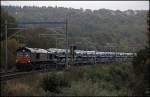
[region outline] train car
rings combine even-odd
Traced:
[[[47,50],[47,51],[52,52],[54,54],[55,54],[56,58],[57,62],[56,60],[57,67],[65,67],[66,57],[66,49],[60,49],[54,48],[50,48],[48,49]],[[69,53],[70,53],[69,49],[68,52]],[[69,59],[69,58],[68,57],[68,59]]]
[[[87,60],[88,64],[95,64],[96,60],[96,51],[86,51],[87,53]]]
[[[82,60],[83,52],[82,50],[75,50],[75,60],[74,61],[75,65],[79,65],[82,64]]]

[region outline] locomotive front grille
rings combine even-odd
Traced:
[[[29,57],[24,56],[20,56],[16,58],[16,63],[23,63],[21,64],[30,63],[31,62],[31,58]]]

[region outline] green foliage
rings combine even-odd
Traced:
[[[114,43],[118,46],[120,51],[127,51],[127,48],[131,45],[141,45],[141,47],[145,44],[146,44],[146,39],[145,30],[147,26],[146,20],[147,16],[147,14],[146,16],[147,10],[140,10],[136,11],[130,10],[122,11],[116,10],[116,11],[105,9],[93,10],[95,11],[87,10],[83,11],[82,9],[71,9],[60,7],[30,7],[26,6],[22,8],[21,7],[7,6],[2,6],[2,9],[9,12],[11,15],[15,17],[17,21],[24,21],[28,22],[33,21],[58,21],[65,17],[66,14],[70,14],[70,17],[68,17],[69,24],[68,25],[69,39],[70,37],[69,42],[75,44],[80,41],[80,44],[77,44],[78,48],[81,49],[88,49],[93,50],[93,47],[96,47],[98,49],[102,49],[102,46],[104,46],[108,43]],[[49,25],[29,25],[29,27],[52,27]],[[36,36],[35,32],[33,36]],[[137,50],[141,48],[139,48],[135,49]]]
[[[33,74],[26,76],[22,78],[18,79],[11,80],[4,83],[1,83],[1,96],[43,96],[47,93],[40,87],[39,83],[40,81],[43,77],[43,75],[39,74]]]
[[[77,68],[75,67],[68,72],[65,72],[65,75],[72,80],[72,83],[70,88],[63,88],[62,92],[63,93],[59,95],[77,96],[111,96],[126,95],[128,94],[127,87],[126,85],[128,84],[127,82],[129,77],[128,77],[130,73],[129,71],[130,69],[130,65],[126,63],[113,63],[115,64],[100,65],[100,64],[96,66],[86,66],[79,68],[78,66]],[[73,75],[72,77],[69,75]],[[74,73],[75,72],[77,73]]]
[[[2,9],[1,12],[1,40],[4,40],[5,35],[4,37],[5,33],[5,20],[7,20],[7,23],[15,23],[13,25],[11,24],[12,25],[8,24],[7,26],[8,28],[12,28],[17,27],[16,21],[15,18]],[[11,36],[14,32],[15,34],[15,30],[8,30],[7,35],[7,36]]]
[[[133,63],[134,64],[142,64],[142,62],[145,62],[149,56],[149,48],[147,46],[146,48],[141,50],[138,52],[136,57],[134,58]]]
[[[105,81],[97,82],[93,83],[93,82],[89,80],[84,80],[86,81],[82,81],[72,82],[72,84],[71,88],[63,88],[62,92],[63,91],[64,92],[60,95],[69,96],[114,96],[123,95],[127,95],[126,89],[122,87],[120,90],[116,90],[113,84],[112,83],[104,82]]]
[[[49,74],[44,77],[41,83],[41,87],[46,91],[52,92],[55,93],[60,93],[61,92],[61,88],[66,87],[70,86],[69,85],[69,81],[67,79],[63,78],[65,77],[61,74],[62,75],[53,73],[51,74]]]
[[[26,46],[36,48],[41,48],[45,49],[53,47],[56,47],[56,40],[55,36],[44,36],[46,37],[40,35],[43,34],[54,34],[54,32],[47,29],[41,28],[31,28],[29,29],[28,29],[22,32],[23,33],[18,33],[18,36],[21,36],[21,38],[18,38],[18,39],[20,43],[24,43]]]
[[[15,18],[2,9],[1,12],[1,39],[0,43],[1,47],[1,54],[0,52],[1,56],[0,54],[1,65],[2,71],[5,65],[5,48],[6,50],[5,45],[6,43],[4,42],[6,42],[4,38],[5,36],[5,27],[4,23],[5,25],[5,21],[6,19],[8,23],[14,23],[13,25],[11,24],[12,25],[8,24],[7,26],[8,28],[12,28],[17,27],[16,21]],[[20,45],[16,40],[14,37],[10,38],[9,37],[13,35],[16,31],[14,30],[6,29],[8,30],[7,33],[8,39],[7,43],[8,51],[8,65],[9,63],[8,68],[9,69],[13,67],[14,67],[16,54],[16,50],[19,46]]]
[[[87,66],[73,67],[68,71],[51,71],[51,72],[32,75],[30,75],[26,77],[21,79],[17,79],[14,81],[9,81],[8,83],[3,85],[2,88],[3,95],[12,95],[17,96],[15,95],[22,96],[20,95],[33,96],[37,96],[41,95],[46,96],[123,96],[128,95],[128,88],[127,88],[129,72],[131,65],[126,63],[116,63],[112,64],[103,64]]]
[[[4,95],[7,96],[5,95],[10,96],[20,96],[21,95],[28,96],[32,95],[32,90],[28,85],[17,83],[19,84],[14,85],[16,84],[11,85],[9,84],[6,85],[2,92],[2,95]]]
[[[68,71],[62,72],[57,74],[55,73],[50,74],[48,78],[48,76],[44,77],[43,81],[41,82],[44,83],[42,86],[44,90],[48,91],[50,92],[46,95],[56,95],[78,96],[100,96],[104,95],[106,96],[123,95],[127,95],[127,87],[126,87],[128,79],[130,66],[126,63],[114,63],[114,64],[90,66],[78,67],[73,67]],[[61,78],[65,76],[65,79],[69,80],[71,83],[69,86],[62,82],[63,84],[63,88],[61,88],[61,93],[60,90],[60,79],[63,79]],[[59,75],[61,75],[61,77],[56,77]]]
[[[8,69],[12,68],[16,65],[14,65],[15,63],[16,55],[16,51],[20,45],[16,40],[15,38],[11,38],[13,39],[8,39],[7,43],[8,41],[7,46],[8,44],[7,48],[8,46]],[[3,69],[5,65],[5,41],[1,41],[1,55],[0,57],[1,61],[1,65],[2,63],[1,68]]]
[[[150,95],[150,90],[149,85],[150,85],[149,81],[149,77],[150,71],[149,73],[150,64],[149,57],[150,59],[149,51],[149,47],[144,48],[146,49],[141,50],[136,54],[138,55],[134,58],[133,62],[133,66],[134,78],[132,81],[134,83],[130,83],[133,84],[133,95],[138,95],[143,96]]]

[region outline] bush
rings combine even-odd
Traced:
[[[1,83],[1,95],[4,96],[39,96],[46,95],[46,93],[39,85],[39,79],[41,79],[41,75],[40,77],[38,73],[38,75],[36,74],[32,75],[29,75],[23,78],[14,79],[6,82],[5,83]]]
[[[70,82],[64,77],[65,76],[61,74],[51,73],[47,75],[42,79],[41,83],[41,87],[47,92],[48,91],[54,93],[61,93],[61,88],[65,87],[69,87],[70,86]]]
[[[134,97],[135,96],[139,95],[140,96],[146,96],[148,95],[149,97],[150,93],[150,91],[149,84],[150,86],[149,79],[150,71],[149,73],[150,64],[149,57],[150,59],[149,48],[150,47],[145,47],[145,49],[141,49],[138,53],[137,51],[137,56],[134,58],[133,63],[133,75],[134,77],[132,79],[132,83],[130,83],[130,85],[132,84],[132,87],[129,88],[132,88],[133,92]]]
[[[20,95],[25,96],[32,96],[33,95],[32,91],[33,92],[31,87],[25,84],[20,83],[14,84],[9,83],[7,84],[6,85],[3,89],[2,93],[3,97],[4,95],[7,96],[22,96]]]

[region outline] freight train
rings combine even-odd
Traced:
[[[25,71],[28,70],[46,69],[53,68],[64,68],[66,63],[66,49],[62,49],[52,48],[47,49],[35,48],[24,47],[17,49],[16,54],[16,68],[19,70]],[[129,58],[134,58],[132,57],[136,56],[136,53],[132,53],[116,52],[106,52],[90,51],[78,50],[74,50],[73,53],[68,48],[68,60],[69,64],[76,65],[80,65],[91,64],[111,62],[123,60],[125,60]]]

